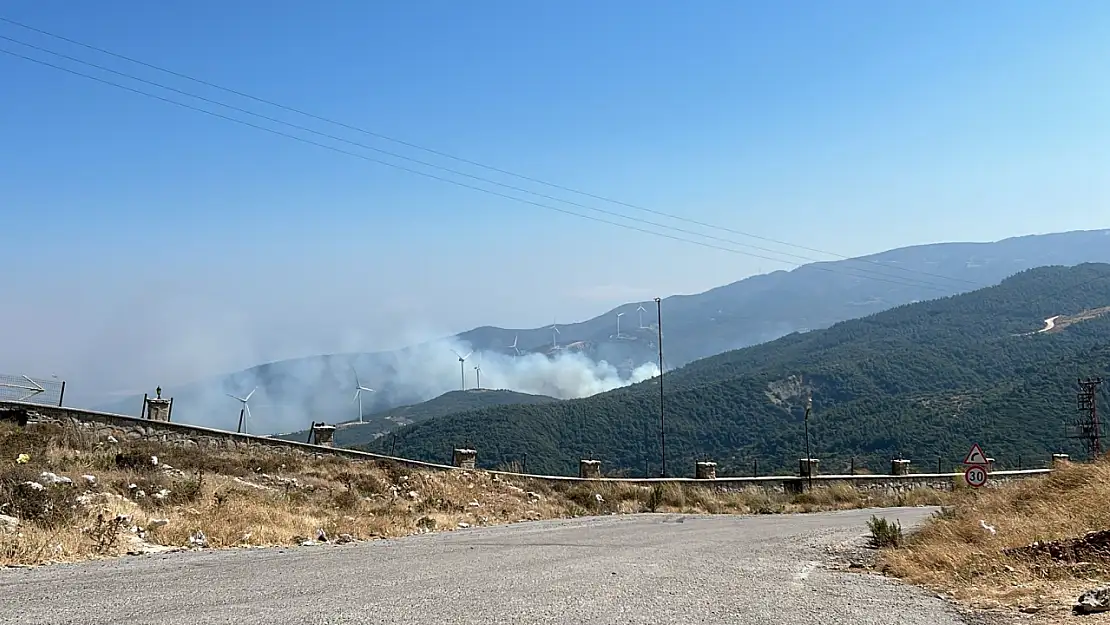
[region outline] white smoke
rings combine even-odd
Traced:
[[[304,430],[312,421],[341,422],[358,420],[358,407],[353,399],[356,371],[361,384],[375,390],[361,395],[365,416],[400,405],[419,403],[451,391],[476,388],[479,380],[475,367],[480,365],[480,384],[483,389],[501,389],[565,399],[588,397],[656,377],[660,371],[654,362],[618,367],[603,360],[597,361],[580,352],[560,350],[551,356],[541,353],[511,354],[509,349],[473,351],[471,344],[452,338],[422,342],[402,350],[380,353],[350,353],[292,359],[193,384],[166,387],[162,396],[174,396],[173,421],[234,430],[238,424],[241,404],[227,394],[243,397],[257,387],[249,403],[251,414],[245,429],[258,435]],[[137,415],[142,402],[129,400],[120,412]],[[461,368],[457,354],[467,356]]]

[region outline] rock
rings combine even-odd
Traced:
[[[408,494],[409,499],[414,500],[415,500],[419,499],[419,495],[420,494],[415,491],[409,491]]]
[[[64,476],[59,476],[51,472],[43,472],[40,477],[41,477],[42,481],[55,485],[72,484],[72,479]]]
[[[353,536],[349,534],[344,533],[339,535],[336,540],[336,544],[347,544],[355,541],[354,540]]]
[[[1041,608],[1038,606],[1024,606],[1019,609],[1019,611],[1025,614],[1035,614],[1041,611]]]
[[[538,500],[542,499],[542,497],[539,493],[532,491],[527,491],[527,493],[526,493],[530,500]]]
[[[422,529],[433,530],[437,528],[437,523],[435,519],[431,517],[425,516],[416,521],[416,526]]]
[[[15,531],[20,524],[20,520],[14,517],[0,514],[0,532],[7,531]]]
[[[81,477],[86,481],[89,486],[95,487],[97,484],[97,479],[95,476],[86,474]]]
[[[111,444],[116,444],[119,442],[117,438],[116,437],[112,435],[108,435],[106,441]]]
[[[323,529],[318,529],[316,535],[316,540],[320,542],[328,542],[328,537]]]
[[[147,525],[152,528],[163,527],[169,524],[169,519],[151,519]]]
[[[1078,599],[1077,604],[1073,607],[1073,611],[1078,614],[1089,614],[1110,611],[1110,586],[1085,591]]]
[[[45,487],[38,482],[30,481],[22,483],[27,486],[33,490],[40,491],[44,491]]]
[[[190,537],[189,542],[192,546],[199,548],[204,548],[208,546],[208,540],[203,531],[199,530]]]
[[[470,524],[465,522],[458,522],[456,526],[460,529],[466,529],[470,527]]]

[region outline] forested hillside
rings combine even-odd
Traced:
[[[812,392],[811,446],[824,471],[840,471],[855,457],[858,465],[884,472],[891,457],[902,453],[923,468],[957,465],[971,442],[979,442],[1004,466],[1040,464],[1055,450],[1079,451],[1065,436],[1065,423],[1076,418],[1076,375],[1109,374],[1110,347],[1110,264],[1087,264],[1074,267],[1045,267],[1022,272],[993,287],[942,299],[907,305],[817,331],[792,334],[772,342],[696,361],[663,377],[668,474],[691,474],[695,455],[717,459],[720,474],[747,474],[758,459],[760,471],[793,470],[804,451],[802,424],[805,392]],[[443,462],[453,446],[467,440],[479,450],[479,463],[489,467],[527,455],[529,471],[572,473],[579,458],[595,454],[610,470],[632,474],[659,474],[659,401],[657,379],[590,398],[536,406],[503,406],[452,415],[397,430],[396,454]],[[1044,333],[1045,319],[1058,315],[1055,328]]]
[[[351,447],[366,444],[378,438],[398,426],[417,423],[446,415],[493,406],[511,404],[524,405],[560,401],[551,397],[498,389],[470,389],[465,391],[452,391],[425,402],[399,407],[369,415],[360,423],[356,421],[340,424],[334,435],[334,443],[340,446]],[[279,435],[275,438],[302,441],[309,440],[309,430],[305,430]]]

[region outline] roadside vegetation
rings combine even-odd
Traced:
[[[994,488],[958,490],[946,507],[900,544],[881,551],[878,562],[884,572],[946,594],[959,601],[981,608],[1017,609],[1046,616],[1068,611],[1082,592],[1110,581],[1110,530],[1110,461],[1105,459],[1091,464],[1068,464],[1046,476],[1013,482]]]
[[[99,441],[88,430],[70,425],[34,424],[24,428],[0,422],[0,565],[26,565],[187,548],[220,548],[349,542],[523,521],[591,515],[650,512],[748,514],[768,514],[886,506],[943,504],[949,493],[924,488],[902,493],[865,494],[843,484],[792,496],[756,488],[731,491],[700,485],[664,484],[650,486],[616,483],[555,483],[503,477],[480,471],[423,471],[390,463],[358,462],[327,455],[312,456],[267,448],[200,450],[147,441]]]

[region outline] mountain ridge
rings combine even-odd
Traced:
[[[994,287],[895,308],[807,333],[794,333],[774,341],[705,358],[665,374],[668,466],[677,459],[677,474],[692,472],[694,458],[707,454],[718,462],[721,474],[744,474],[756,459],[765,470],[796,470],[796,459],[803,456],[801,429],[805,394],[811,391],[815,408],[811,426],[812,443],[825,465],[846,469],[851,458],[877,466],[900,454],[958,464],[970,442],[983,441],[1003,465],[1060,451],[1079,452],[1074,441],[1064,438],[1064,423],[1075,418],[1074,384],[1079,374],[1108,374],[1110,315],[1094,315],[1057,332],[1027,334],[1044,326],[1043,320],[1058,314],[1078,315],[1110,305],[1110,264],[1086,264],[1073,267],[1048,267],[1022,271]],[[399,456],[439,460],[458,439],[467,438],[479,451],[479,461],[490,467],[527,453],[530,468],[551,473],[572,473],[579,457],[598,456],[613,470],[642,475],[658,473],[659,421],[657,381],[649,381],[586,398],[545,406],[505,406],[450,415],[395,431]]]
[[[750,277],[697,294],[675,295],[662,299],[666,366],[670,368],[728,350],[772,340],[796,331],[816,329],[915,301],[965,292],[975,284],[991,284],[1023,269],[1050,264],[1072,265],[1089,261],[1110,262],[1110,229],[1019,236],[992,242],[962,242],[917,245],[880,252],[850,260],[824,261]],[[457,364],[452,370],[446,344],[480,351],[495,357],[510,357],[516,353],[508,347],[516,340],[521,352],[549,356],[579,355],[589,360],[573,363],[581,371],[603,361],[607,365],[590,373],[604,382],[586,380],[581,387],[552,389],[540,384],[537,371],[528,382],[506,378],[501,386],[524,392],[540,392],[571,399],[628,382],[637,366],[656,362],[658,346],[652,301],[642,329],[635,312],[641,302],[631,302],[579,323],[560,325],[559,345],[575,342],[578,350],[552,350],[550,328],[515,329],[485,326],[389,352],[332,354],[277,361],[188,385],[163,385],[167,395],[175,395],[175,417],[202,425],[225,426],[235,421],[239,406],[224,393],[244,393],[258,385],[259,421],[270,432],[301,428],[311,420],[337,420],[336,415],[351,414],[345,396],[353,392],[350,369],[354,368],[379,391],[365,400],[367,413],[424,401],[460,386]],[[872,271],[887,265],[946,275],[947,286],[926,286],[913,280],[941,281],[918,273],[889,270],[888,281],[867,279],[851,268],[857,266]],[[97,407],[127,414],[136,413],[141,405],[140,395]],[[626,312],[620,338],[615,338],[616,312]]]

